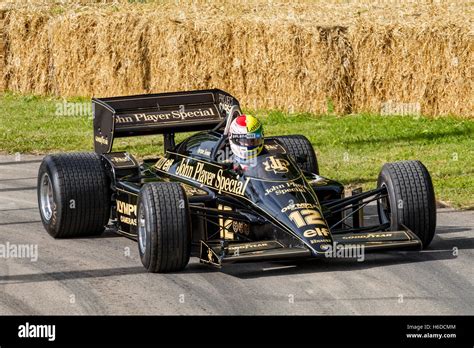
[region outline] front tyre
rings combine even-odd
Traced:
[[[158,273],[172,272],[184,269],[189,262],[191,246],[191,229],[190,216],[187,197],[181,185],[177,183],[159,182],[144,185],[139,195],[138,212],[138,248],[142,263],[149,272]]]
[[[55,238],[77,237],[102,234],[110,216],[110,204],[111,196],[109,180],[99,155],[92,153],[66,153],[46,156],[41,163],[38,174],[37,190],[39,210],[43,225],[49,234]]]
[[[424,249],[430,244],[434,236],[436,227],[436,207],[434,191],[430,175],[425,166],[419,161],[399,161],[401,162],[387,163],[383,166],[378,179],[378,187],[386,187],[389,199],[385,198],[378,202],[378,212],[381,222],[390,222],[390,230],[401,230],[403,224],[415,233],[421,241]]]

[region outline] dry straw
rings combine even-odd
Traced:
[[[21,2],[0,6],[0,27],[4,40],[0,41],[1,88],[20,92],[69,96],[85,95],[104,96],[216,87],[224,89],[239,97],[244,106],[255,108],[274,108],[324,113],[331,104],[337,113],[379,112],[382,104],[388,101],[403,103],[419,103],[423,114],[434,115],[455,114],[473,117],[472,68],[473,64],[472,9],[468,2],[403,2],[381,0],[377,2],[283,2],[279,1],[213,2],[164,2],[136,3],[106,2],[78,4],[64,1],[55,5],[39,3],[24,6]]]

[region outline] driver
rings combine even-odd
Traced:
[[[234,161],[242,165],[246,165],[251,164],[251,160],[255,159],[259,155],[263,148],[264,140],[263,127],[261,122],[256,117],[249,115],[240,115],[232,121],[229,132],[229,137],[230,147],[234,157]]]

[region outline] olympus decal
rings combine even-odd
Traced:
[[[136,217],[137,211],[137,205],[118,200],[116,201],[117,205],[117,212],[121,213],[120,218],[120,222],[130,225],[138,226],[137,225],[137,221]]]

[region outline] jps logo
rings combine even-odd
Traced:
[[[269,156],[265,162],[263,162],[264,167],[265,171],[273,171],[276,173],[287,173],[288,171],[289,162],[287,160],[279,158],[275,158],[275,156]]]

